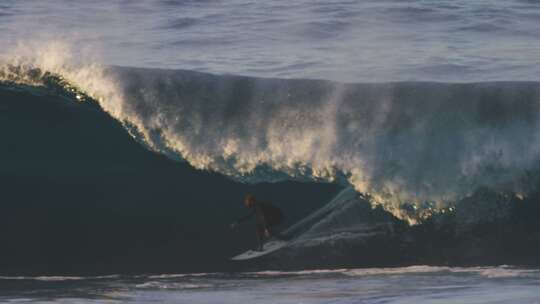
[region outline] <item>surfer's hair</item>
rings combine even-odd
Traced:
[[[247,194],[244,199],[244,203],[246,204],[250,204],[255,202],[256,199],[254,195],[252,194]]]

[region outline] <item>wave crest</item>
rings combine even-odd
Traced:
[[[394,83],[348,84],[317,80],[264,79],[226,75],[219,76],[189,71],[106,67],[93,63],[74,63],[63,46],[52,46],[43,52],[9,57],[0,70],[0,80],[42,86],[51,75],[58,75],[57,83],[84,99],[85,94],[96,100],[106,112],[123,123],[131,134],[152,149],[176,159],[182,159],[199,169],[216,171],[245,182],[277,181],[285,179],[314,180],[347,183],[389,211],[412,222],[427,210],[443,210],[450,204],[470,195],[480,187],[488,187],[500,191],[511,191],[526,195],[528,184],[524,180],[528,173],[538,169],[540,153],[538,119],[540,111],[540,84],[532,82],[460,83]],[[413,210],[404,211],[404,205]]]

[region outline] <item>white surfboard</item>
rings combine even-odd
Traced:
[[[274,240],[265,244],[262,251],[249,250],[243,253],[238,255],[231,258],[231,260],[247,260],[263,256],[270,253],[278,250],[288,244],[288,242],[286,241]]]

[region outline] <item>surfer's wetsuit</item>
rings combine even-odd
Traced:
[[[273,227],[279,224],[283,221],[283,215],[282,211],[278,208],[268,203],[255,201],[250,207],[251,211],[249,214],[237,220],[238,224],[246,221],[255,215],[256,223],[256,230],[259,243],[259,250],[262,250],[265,235],[265,231],[268,231],[273,236],[272,227]]]

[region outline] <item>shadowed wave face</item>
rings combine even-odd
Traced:
[[[76,94],[56,85],[52,81],[46,88],[5,83],[0,84],[0,128],[2,136],[2,148],[0,152],[0,242],[3,246],[0,262],[0,272],[4,275],[45,275],[171,272],[230,271],[236,268],[228,263],[228,258],[256,245],[254,229],[248,224],[235,231],[229,229],[230,223],[246,213],[242,201],[245,193],[253,193],[283,209],[287,215],[285,225],[290,225],[327,201],[339,190],[339,186],[328,184],[286,183],[247,185],[234,182],[220,175],[193,169],[189,164],[176,162],[149,150],[129,136],[122,125],[107,115],[93,101],[79,102]]]

